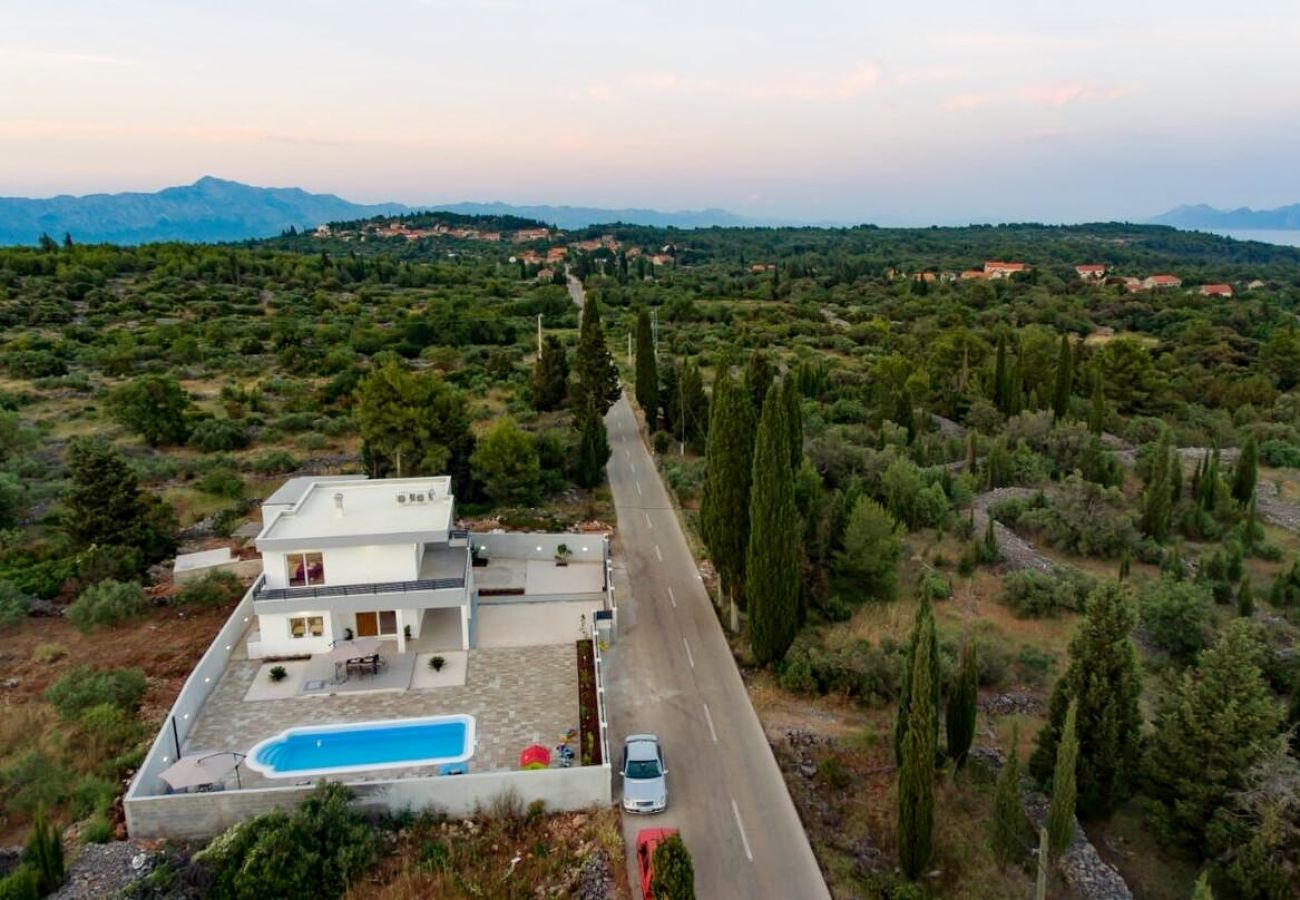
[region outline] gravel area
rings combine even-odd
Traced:
[[[1055,562],[1034,548],[1032,544],[995,520],[994,532],[1003,564],[1008,569],[1032,569],[1048,573],[1059,567]],[[1037,489],[1018,487],[1002,487],[975,496],[973,503],[975,533],[976,539],[982,539],[989,519],[988,511],[991,506],[1008,499],[1027,499],[1038,493]]]
[[[102,844],[90,844],[85,846],[70,865],[64,885],[51,896],[55,900],[102,900],[113,896],[137,878],[146,874],[149,856],[140,846],[129,840]]]

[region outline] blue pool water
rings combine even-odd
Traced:
[[[291,728],[255,746],[249,753],[246,765],[269,778],[326,775],[390,768],[463,763],[473,755],[475,723],[471,715],[452,716]]]

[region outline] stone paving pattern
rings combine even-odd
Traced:
[[[461,714],[475,717],[478,744],[470,764],[470,772],[516,769],[520,751],[534,742],[553,748],[568,729],[578,727],[578,690],[575,646],[564,645],[469,650],[467,681],[463,686],[257,701],[242,700],[261,665],[260,661],[232,660],[202,710],[182,750],[234,750],[245,753],[258,742],[294,726]],[[243,766],[238,772],[243,786],[291,786],[294,778],[267,779]],[[374,771],[374,779],[438,774],[434,766]],[[346,775],[348,781],[366,780],[366,773]],[[237,786],[233,773],[225,779],[228,789]]]

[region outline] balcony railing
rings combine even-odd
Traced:
[[[347,585],[294,587],[277,589],[265,588],[261,582],[254,589],[254,602],[359,596],[430,591],[465,588],[466,578],[462,577]]]

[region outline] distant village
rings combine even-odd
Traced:
[[[505,232],[441,223],[425,226],[411,225],[401,220],[367,223],[356,229],[341,229],[324,223],[314,230],[315,237],[359,241],[401,238],[408,241],[441,238],[516,245],[542,241],[552,242],[564,238],[564,231],[544,227],[526,228]],[[654,266],[673,266],[678,248],[667,244],[656,253],[649,253],[636,246],[624,247],[612,234],[599,237],[551,246],[544,250],[523,249],[509,257],[509,263],[537,267],[536,278],[544,282],[553,278],[556,266],[566,260],[571,252],[588,253],[605,250],[612,254],[623,253],[629,261],[641,257]],[[1029,273],[1033,268],[1024,262],[988,260],[980,268],[939,272],[928,270],[909,273],[890,268],[883,273],[888,280],[913,280],[925,283],[1005,279]],[[1175,274],[1157,273],[1142,277],[1113,275],[1105,264],[1087,263],[1074,266],[1075,274],[1084,282],[1122,287],[1129,293],[1182,289],[1182,279]],[[1201,296],[1234,297],[1234,287],[1226,283],[1199,284],[1196,289]],[[772,272],[776,267],[775,263],[754,263],[749,266],[750,273]],[[1244,284],[1246,291],[1266,287],[1265,281],[1256,279]]]

